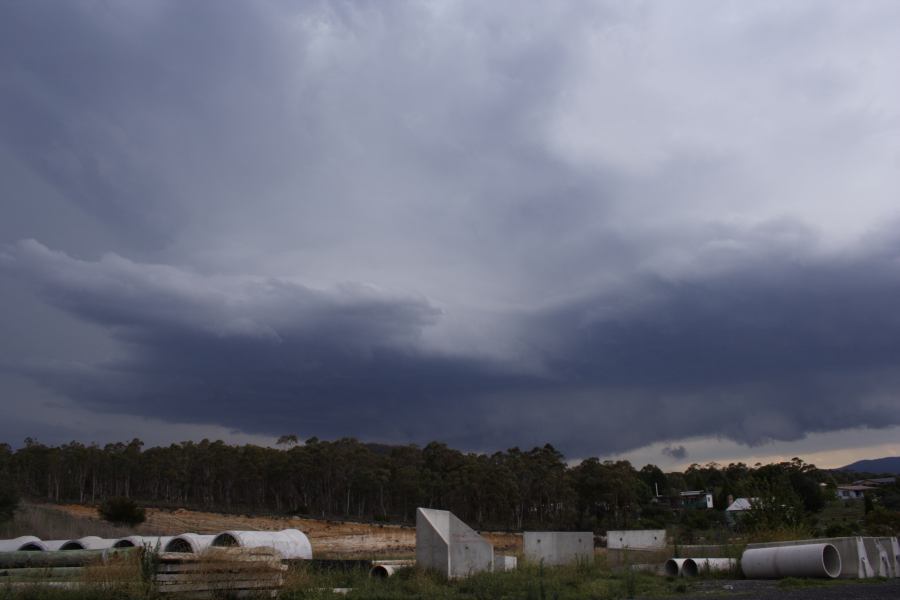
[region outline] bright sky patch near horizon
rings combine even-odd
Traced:
[[[624,456],[668,466],[743,457],[815,457],[826,467],[898,451],[900,424],[900,87],[900,5],[894,2],[427,2],[107,3],[6,2],[0,13],[0,442],[141,439],[157,443],[203,437],[262,442],[286,434],[397,443],[439,441],[476,452],[551,442],[569,456]]]

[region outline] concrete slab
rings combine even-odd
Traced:
[[[607,531],[607,548],[617,550],[664,550],[666,547],[666,532],[663,528],[662,530],[629,530]]]
[[[579,562],[593,562],[593,532],[523,532],[524,555],[527,561],[537,564],[542,563],[547,566],[571,564]]]
[[[517,557],[508,555],[499,555],[495,554],[494,561],[494,572],[498,572],[511,571],[517,569]]]
[[[416,559],[419,566],[439,572],[450,578],[463,578],[482,571],[493,571],[494,555],[493,546],[467,525],[450,512],[434,509],[418,508],[416,518]]]

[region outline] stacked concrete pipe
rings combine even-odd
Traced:
[[[8,552],[30,550],[41,550],[41,540],[34,536],[21,536],[16,538],[7,540],[0,540],[0,552]]]
[[[835,546],[825,543],[750,549],[745,551],[741,559],[741,567],[745,577],[749,579],[771,579],[785,577],[806,577],[837,578],[841,571],[841,556]]]
[[[297,529],[287,529],[280,531],[253,531],[231,530],[216,535],[212,541],[210,546],[219,547],[242,547],[246,548],[261,547],[270,547],[278,551],[284,559],[289,560],[303,559],[307,560],[312,559],[312,547],[306,535]]]
[[[57,551],[61,549],[63,545],[67,543],[70,540],[36,540],[23,545],[20,549],[22,551]]]
[[[60,546],[60,550],[101,550],[111,548],[116,540],[112,539],[106,539],[95,536],[86,536],[78,539],[68,540]]]
[[[127,548],[131,547],[146,548],[150,550],[157,550],[161,551],[172,538],[172,536],[142,536],[132,535],[116,540],[113,546],[115,548]]]

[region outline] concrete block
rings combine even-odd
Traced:
[[[498,572],[511,571],[517,569],[517,557],[515,556],[495,554],[494,561],[494,572]]]
[[[493,546],[449,511],[422,508],[418,508],[416,518],[416,558],[418,566],[440,572],[449,578],[462,578],[481,571],[492,571],[494,564]]]
[[[617,550],[662,550],[666,548],[666,531],[664,530],[631,530],[607,531],[607,548]]]
[[[529,562],[542,563],[548,566],[570,564],[580,562],[593,562],[593,532],[524,532],[523,536],[525,557]]]

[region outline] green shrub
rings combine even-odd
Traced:
[[[137,505],[134,501],[128,498],[120,497],[116,497],[108,499],[102,503],[98,510],[100,516],[105,520],[114,524],[121,525],[127,525],[132,527],[144,522],[146,518],[145,510]]]
[[[12,520],[13,516],[19,505],[19,497],[16,491],[9,482],[0,482],[0,524]]]

